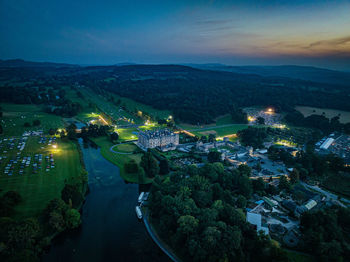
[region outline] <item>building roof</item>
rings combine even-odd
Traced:
[[[312,199],[308,201],[305,205],[305,207],[309,210],[316,206],[317,204],[318,203],[314,200]]]
[[[322,149],[328,149],[330,145],[334,142],[334,139],[332,138],[327,138],[325,141],[325,143],[324,141],[320,147]]]
[[[161,130],[157,130],[153,131],[151,130],[143,131],[139,132],[139,136],[145,136],[145,137],[150,139],[151,138],[157,138],[169,136],[172,136],[177,135],[168,129],[159,129]]]

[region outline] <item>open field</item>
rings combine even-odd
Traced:
[[[3,109],[3,116],[1,119],[1,123],[4,130],[4,136],[17,136],[22,135],[24,131],[28,131],[29,130],[33,131],[40,130],[47,131],[51,128],[58,128],[63,127],[63,122],[61,117],[55,115],[42,112],[40,107],[35,105],[19,104],[6,104],[2,103],[0,105]],[[38,126],[24,127],[24,123],[28,122],[32,125],[33,121],[37,119],[42,123]]]
[[[137,133],[139,132],[137,128],[118,128],[114,130],[119,133],[119,137],[118,141],[123,141],[136,140],[137,138]]]
[[[189,130],[203,128],[214,127],[224,125],[234,124],[232,120],[230,115],[228,114],[216,118],[215,120],[216,122],[211,124],[205,125],[193,125],[185,123],[180,123],[179,126],[184,129]]]
[[[342,123],[349,123],[350,121],[350,112],[346,111],[337,110],[333,109],[325,109],[313,107],[299,106],[298,105],[295,109],[299,111],[306,117],[310,115],[315,114],[321,115],[324,113],[327,118],[332,118],[339,115],[340,117],[339,121]]]
[[[315,260],[311,255],[305,254],[295,251],[289,250],[285,250],[287,253],[288,261],[293,262],[314,262]]]
[[[39,215],[51,199],[59,198],[65,181],[69,182],[80,176],[83,170],[80,161],[77,145],[72,142],[59,140],[57,144],[57,149],[54,149],[51,145],[38,143],[40,137],[29,137],[27,141],[26,145],[20,155],[17,155],[17,149],[10,150],[6,153],[0,152],[1,157],[6,156],[6,158],[1,160],[0,187],[4,192],[11,190],[18,191],[24,200],[16,207],[16,216],[17,218]],[[39,168],[37,173],[33,173],[33,163],[39,163],[35,161],[35,154],[42,154],[42,160],[41,169]],[[29,166],[24,168],[23,174],[18,174],[23,157],[31,157],[31,162]],[[13,159],[18,162],[13,164],[14,167],[12,176],[5,174],[4,169],[11,159]],[[49,160],[45,158],[51,154],[54,160],[54,167],[46,171],[47,166],[50,165]],[[20,160],[16,160],[16,156],[20,156]],[[1,145],[5,145],[4,140]]]
[[[87,88],[81,88],[80,90],[88,100],[90,100],[95,104],[96,104],[98,108],[111,117],[115,120],[116,120],[118,125],[132,124],[139,124],[144,123],[142,119],[121,109],[120,106],[116,106],[111,102],[107,100],[104,96],[97,94],[93,91]],[[127,103],[126,106],[129,110],[128,104]]]
[[[128,182],[137,183],[139,182],[138,174],[137,173],[133,174],[126,173],[124,170],[124,164],[133,159],[139,164],[141,160],[142,155],[141,153],[133,154],[126,154],[128,155],[114,153],[110,151],[110,147],[114,145],[113,144],[105,135],[105,137],[93,138],[92,141],[96,143],[100,148],[102,156],[112,163],[116,165],[120,168],[120,174],[122,178]],[[145,178],[145,183],[151,183],[153,179]]]
[[[171,114],[172,113],[168,110],[162,110],[156,109],[148,105],[143,104],[135,101],[131,99],[119,96],[115,94],[110,93],[114,98],[116,100],[120,99],[121,100],[121,104],[125,104],[127,108],[131,111],[139,111],[147,113],[149,115],[153,116],[154,118],[167,119]]]
[[[137,146],[133,144],[120,144],[113,147],[113,149],[114,151],[124,153],[130,153],[134,152],[137,148]]]
[[[213,134],[217,136],[215,137],[221,137],[229,135],[235,134],[240,130],[248,128],[248,125],[244,124],[230,124],[232,125],[219,126],[209,127],[200,129],[188,130],[186,130],[200,137],[204,135],[204,136],[208,136],[209,134]]]

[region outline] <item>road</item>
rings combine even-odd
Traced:
[[[143,215],[143,221],[146,228],[150,236],[151,236],[153,240],[159,247],[172,261],[177,262],[181,262],[181,260],[177,258],[177,256],[165,246],[163,242],[158,236],[152,229],[147,218],[148,216],[147,210]]]
[[[338,195],[334,194],[320,188],[321,187],[316,186],[312,186],[307,184],[303,182],[300,182],[303,186],[316,191],[324,195],[329,199],[335,200],[338,201]],[[341,201],[346,203],[349,204],[350,204],[350,200],[344,198],[340,198]],[[342,206],[346,207],[345,205]]]

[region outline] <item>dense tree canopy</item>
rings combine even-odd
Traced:
[[[249,178],[244,174],[245,170],[235,170],[231,172],[225,171],[221,163],[208,164],[201,168],[190,166],[186,170],[175,172],[164,178],[157,176],[154,181],[151,193],[149,204],[152,219],[162,237],[170,244],[185,261],[287,261],[283,251],[272,246],[269,240],[262,236],[258,236],[255,230],[246,222],[243,210],[247,200],[253,192],[253,188]],[[262,187],[265,188],[264,181]]]

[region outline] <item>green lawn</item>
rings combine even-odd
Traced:
[[[307,254],[302,253],[294,251],[289,250],[285,250],[287,253],[288,261],[293,262],[313,262],[316,260],[313,257]]]
[[[245,124],[233,124],[229,126],[219,127],[221,126],[216,126],[208,128],[199,129],[195,129],[195,131],[189,130],[190,132],[200,137],[204,135],[207,136],[210,134],[215,134],[217,138],[218,137],[221,137],[229,135],[235,134],[240,130],[245,129],[249,126]]]
[[[1,123],[4,130],[4,136],[18,136],[22,135],[24,131],[32,130],[30,131],[42,130],[47,131],[51,128],[58,128],[63,127],[63,123],[61,117],[55,115],[42,112],[40,107],[36,105],[26,105],[9,104],[1,103],[0,105],[3,109],[3,115],[2,120],[5,121]],[[24,127],[24,123],[28,122],[28,123],[32,124],[37,118],[42,123],[38,126]]]
[[[122,104],[125,104],[128,109],[132,111],[139,111],[147,113],[148,115],[152,115],[155,118],[166,119],[171,115],[172,115],[170,111],[168,110],[162,110],[156,109],[148,105],[143,104],[135,101],[131,99],[119,96],[115,94],[111,94],[115,99],[116,102],[119,98],[120,99]]]
[[[137,146],[133,144],[120,144],[113,147],[113,148],[114,151],[119,152],[126,153],[130,153],[134,152],[137,148]]]
[[[43,145],[38,143],[38,137],[30,137],[24,149],[21,154],[21,159],[25,156],[32,156],[31,166],[25,168],[22,175],[18,174],[20,163],[15,164],[14,174],[9,176],[3,172],[4,168],[8,161],[16,156],[18,151],[15,149],[6,153],[7,158],[1,164],[0,187],[3,193],[9,190],[13,190],[19,192],[24,201],[16,207],[16,217],[20,218],[39,215],[46,206],[50,200],[60,197],[61,190],[63,189],[65,179],[69,182],[80,176],[83,169],[80,162],[77,145],[72,142],[59,140],[57,149],[53,149],[52,146],[45,145],[42,149]],[[36,174],[31,173],[35,154],[43,154],[42,165],[42,169]],[[52,153],[54,157],[55,167],[46,172],[47,161],[44,157]]]
[[[118,128],[114,131],[118,132],[119,136],[119,141],[137,140],[137,135],[138,131],[137,128]]]
[[[120,168],[120,174],[122,178],[128,182],[137,183],[139,183],[138,173],[130,174],[125,172],[124,169],[124,164],[133,159],[139,164],[141,160],[142,155],[141,153],[135,154],[126,154],[128,155],[114,153],[110,151],[111,146],[113,146],[113,144],[106,136],[104,137],[94,138],[92,139],[100,148],[102,156],[106,159]],[[153,179],[146,178],[144,183],[151,183]]]

